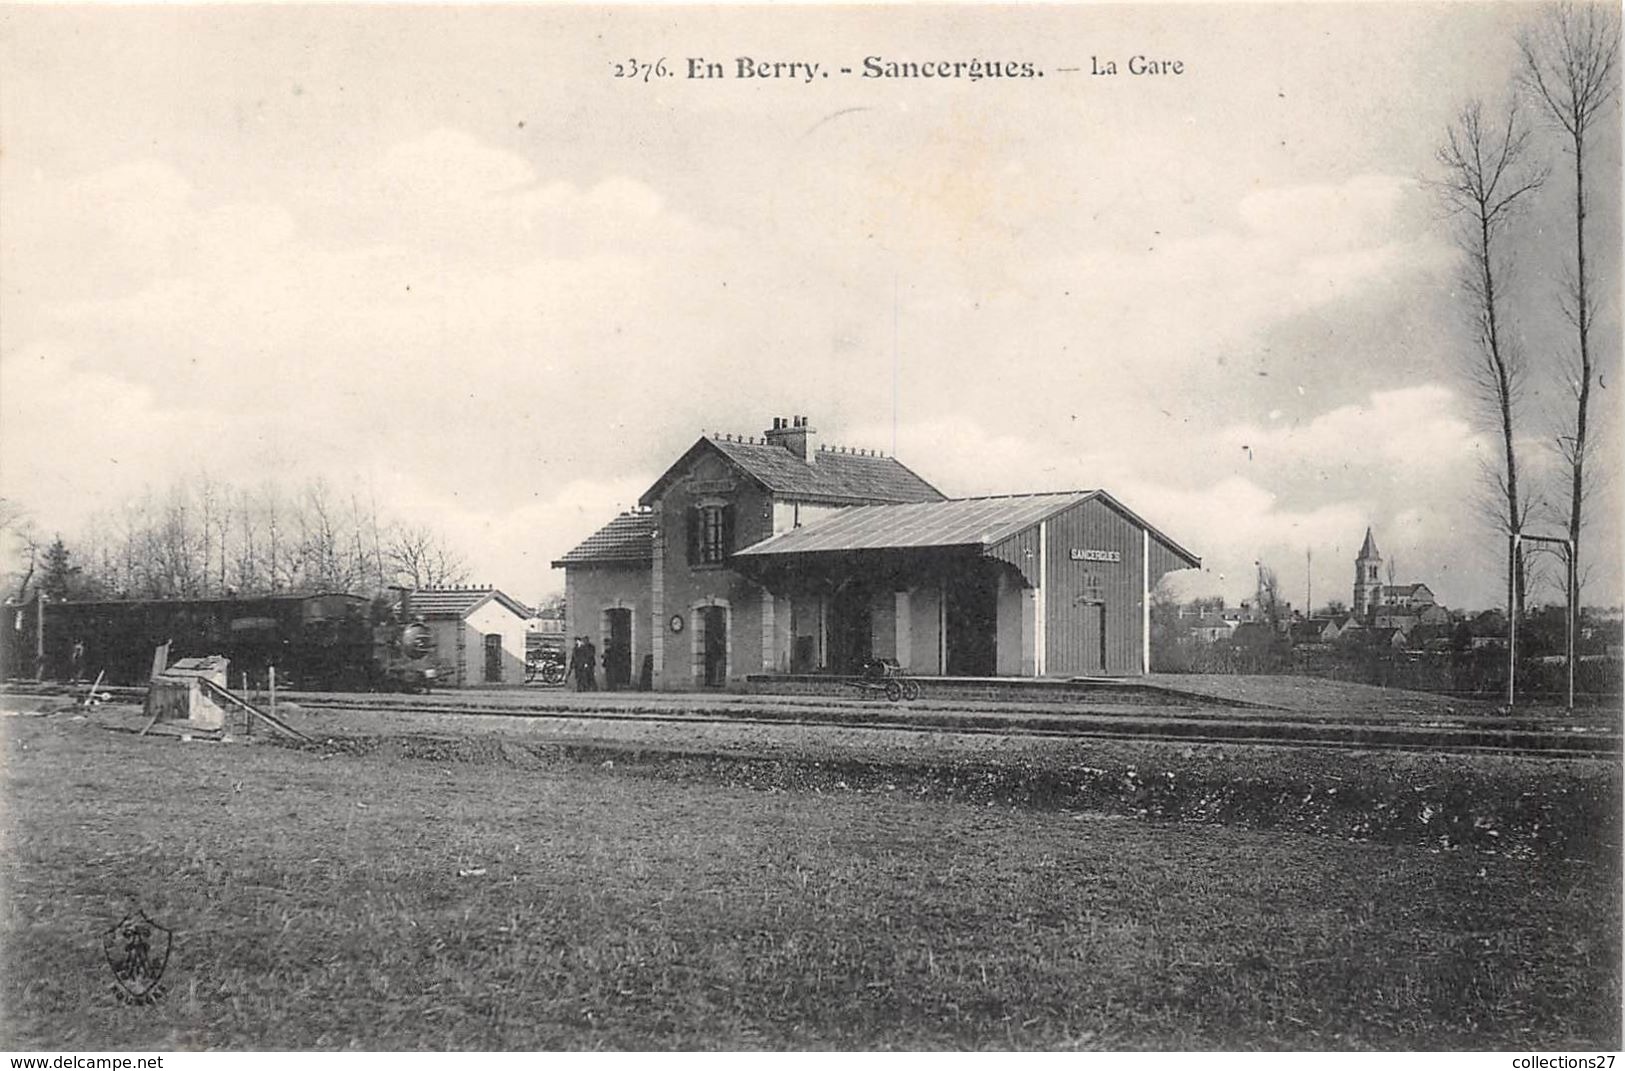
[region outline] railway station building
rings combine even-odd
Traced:
[[[890,658],[914,675],[969,677],[1105,677],[1138,675],[1150,671],[1150,593],[1169,571],[1199,567],[1200,560],[1102,489],[950,499],[903,464],[880,453],[821,445],[807,417],[778,418],[762,437],[716,435],[700,438],[643,494],[636,509],[619,515],[552,565],[566,572],[566,634],[591,636],[600,649],[621,652],[625,668],[608,676],[611,688],[638,684],[672,690],[728,686],[759,675],[856,674],[870,658]]]

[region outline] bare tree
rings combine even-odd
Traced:
[[[262,572],[257,555],[255,537],[258,525],[250,495],[246,490],[236,493],[236,507],[238,528],[236,574],[238,590],[245,593],[255,593],[261,590]]]
[[[365,560],[360,554],[355,534],[341,502],[336,500],[327,481],[319,477],[307,484],[297,521],[300,531],[300,553],[303,565],[304,586],[317,590],[334,592],[351,590],[365,575]]]
[[[180,480],[171,486],[153,525],[148,530],[149,593],[160,597],[183,598],[201,595],[205,567],[192,502],[192,488],[188,480]]]
[[[353,489],[350,496],[350,512],[353,550],[357,574],[368,589],[375,593],[383,590],[389,583],[384,561],[383,528],[379,515],[375,496],[369,493],[365,499]]]
[[[395,574],[395,580],[414,589],[466,582],[467,568],[461,556],[448,546],[440,534],[425,526],[400,526],[392,532],[385,547],[385,555]]]
[[[1508,325],[1503,291],[1512,265],[1500,242],[1522,199],[1540,187],[1546,175],[1526,162],[1530,132],[1522,125],[1515,107],[1509,107],[1504,121],[1486,119],[1479,101],[1465,104],[1436,155],[1445,176],[1432,184],[1457,224],[1457,241],[1467,261],[1460,283],[1471,304],[1470,315],[1476,338],[1463,367],[1479,402],[1502,438],[1503,456],[1499,466],[1486,467],[1497,507],[1492,515],[1499,529],[1509,534],[1521,531],[1531,506],[1520,494],[1515,446],[1515,426],[1527,367],[1521,350]],[[1507,566],[1514,613],[1522,610],[1525,593],[1523,555],[1511,549],[1510,540]]]
[[[268,482],[262,487],[261,494],[266,539],[265,578],[266,591],[274,594],[283,590],[282,579],[279,570],[282,566],[282,528],[281,491],[276,485]]]
[[[1261,614],[1273,632],[1281,629],[1286,616],[1285,602],[1281,594],[1281,586],[1277,575],[1271,567],[1260,564],[1257,568],[1257,612]]]
[[[1580,575],[1580,546],[1587,492],[1588,419],[1594,370],[1591,335],[1596,309],[1586,248],[1587,189],[1585,167],[1588,135],[1616,96],[1620,27],[1617,9],[1599,3],[1563,4],[1520,38],[1524,86],[1564,135],[1574,175],[1574,262],[1562,299],[1564,314],[1575,330],[1576,349],[1567,356],[1565,372],[1575,401],[1572,420],[1557,441],[1558,452],[1567,471],[1569,487],[1568,535],[1571,540],[1577,579]],[[1579,597],[1569,607],[1572,627],[1578,628]]]
[[[197,495],[201,538],[198,543],[200,556],[200,594],[207,597],[214,572],[214,551],[213,536],[220,507],[215,480],[205,471],[199,476]],[[222,554],[220,565],[224,567],[224,558]]]
[[[14,501],[0,498],[0,553],[4,554],[4,568],[16,580],[7,587],[12,587],[15,601],[21,603],[26,599],[37,568],[41,541],[26,509]]]
[[[177,479],[166,488],[124,503],[118,512],[92,516],[82,536],[62,544],[82,570],[83,589],[148,598],[191,598],[233,591],[244,596],[320,590],[373,593],[396,577],[420,587],[465,582],[468,570],[461,556],[432,527],[393,527],[373,500],[356,491],[337,491],[323,479],[312,480],[297,496],[288,496],[273,479],[248,492],[202,473]],[[24,597],[39,584],[46,546],[21,508],[0,498],[0,583]]]

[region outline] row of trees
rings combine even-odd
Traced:
[[[464,583],[468,579],[465,561],[440,533],[427,526],[403,524],[382,515],[375,500],[356,491],[341,492],[317,478],[293,493],[271,480],[249,489],[204,476],[179,479],[168,488],[92,517],[78,536],[46,538],[18,505],[0,502],[0,531],[9,560],[6,594],[23,601],[39,590],[56,599],[103,597],[185,598],[325,591],[374,592],[394,583],[417,587]]]
[[[1489,517],[1504,536],[1523,532],[1543,508],[1526,483],[1522,486],[1518,443],[1525,433],[1524,394],[1532,371],[1559,378],[1569,389],[1569,403],[1539,438],[1553,444],[1563,472],[1563,487],[1549,510],[1571,542],[1577,578],[1585,578],[1579,550],[1594,471],[1588,465],[1594,444],[1590,425],[1592,396],[1600,372],[1594,335],[1598,296],[1604,289],[1587,254],[1587,220],[1593,179],[1587,173],[1588,154],[1618,91],[1619,20],[1616,6],[1585,2],[1553,8],[1520,38],[1521,64],[1507,109],[1491,112],[1480,99],[1465,103],[1436,154],[1442,173],[1433,187],[1456,223],[1456,239],[1465,257],[1460,292],[1473,329],[1474,343],[1464,354],[1463,373],[1473,390],[1486,425],[1496,429],[1500,455],[1487,472]],[[1555,170],[1573,198],[1564,277],[1550,292],[1528,295],[1532,300],[1553,302],[1560,310],[1567,337],[1537,339],[1542,352],[1532,361],[1515,322],[1516,288],[1527,279],[1516,270],[1543,236],[1514,226],[1527,203],[1544,193]],[[1509,550],[1507,566],[1512,606],[1521,614],[1528,586],[1528,568],[1522,552]],[[1528,115],[1538,116],[1552,138],[1540,138]],[[1578,597],[1568,611],[1578,614]]]

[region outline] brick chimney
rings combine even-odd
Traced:
[[[798,415],[790,418],[778,417],[773,418],[773,427],[764,433],[767,443],[781,446],[809,464],[816,464],[817,452],[816,429],[809,425],[808,416]]]

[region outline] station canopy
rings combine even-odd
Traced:
[[[1054,515],[1100,494],[1094,490],[1069,492],[997,496],[905,504],[865,506],[844,509],[808,525],[779,534],[735,553],[736,558],[765,557],[874,550],[893,550],[962,547],[987,549]]]

